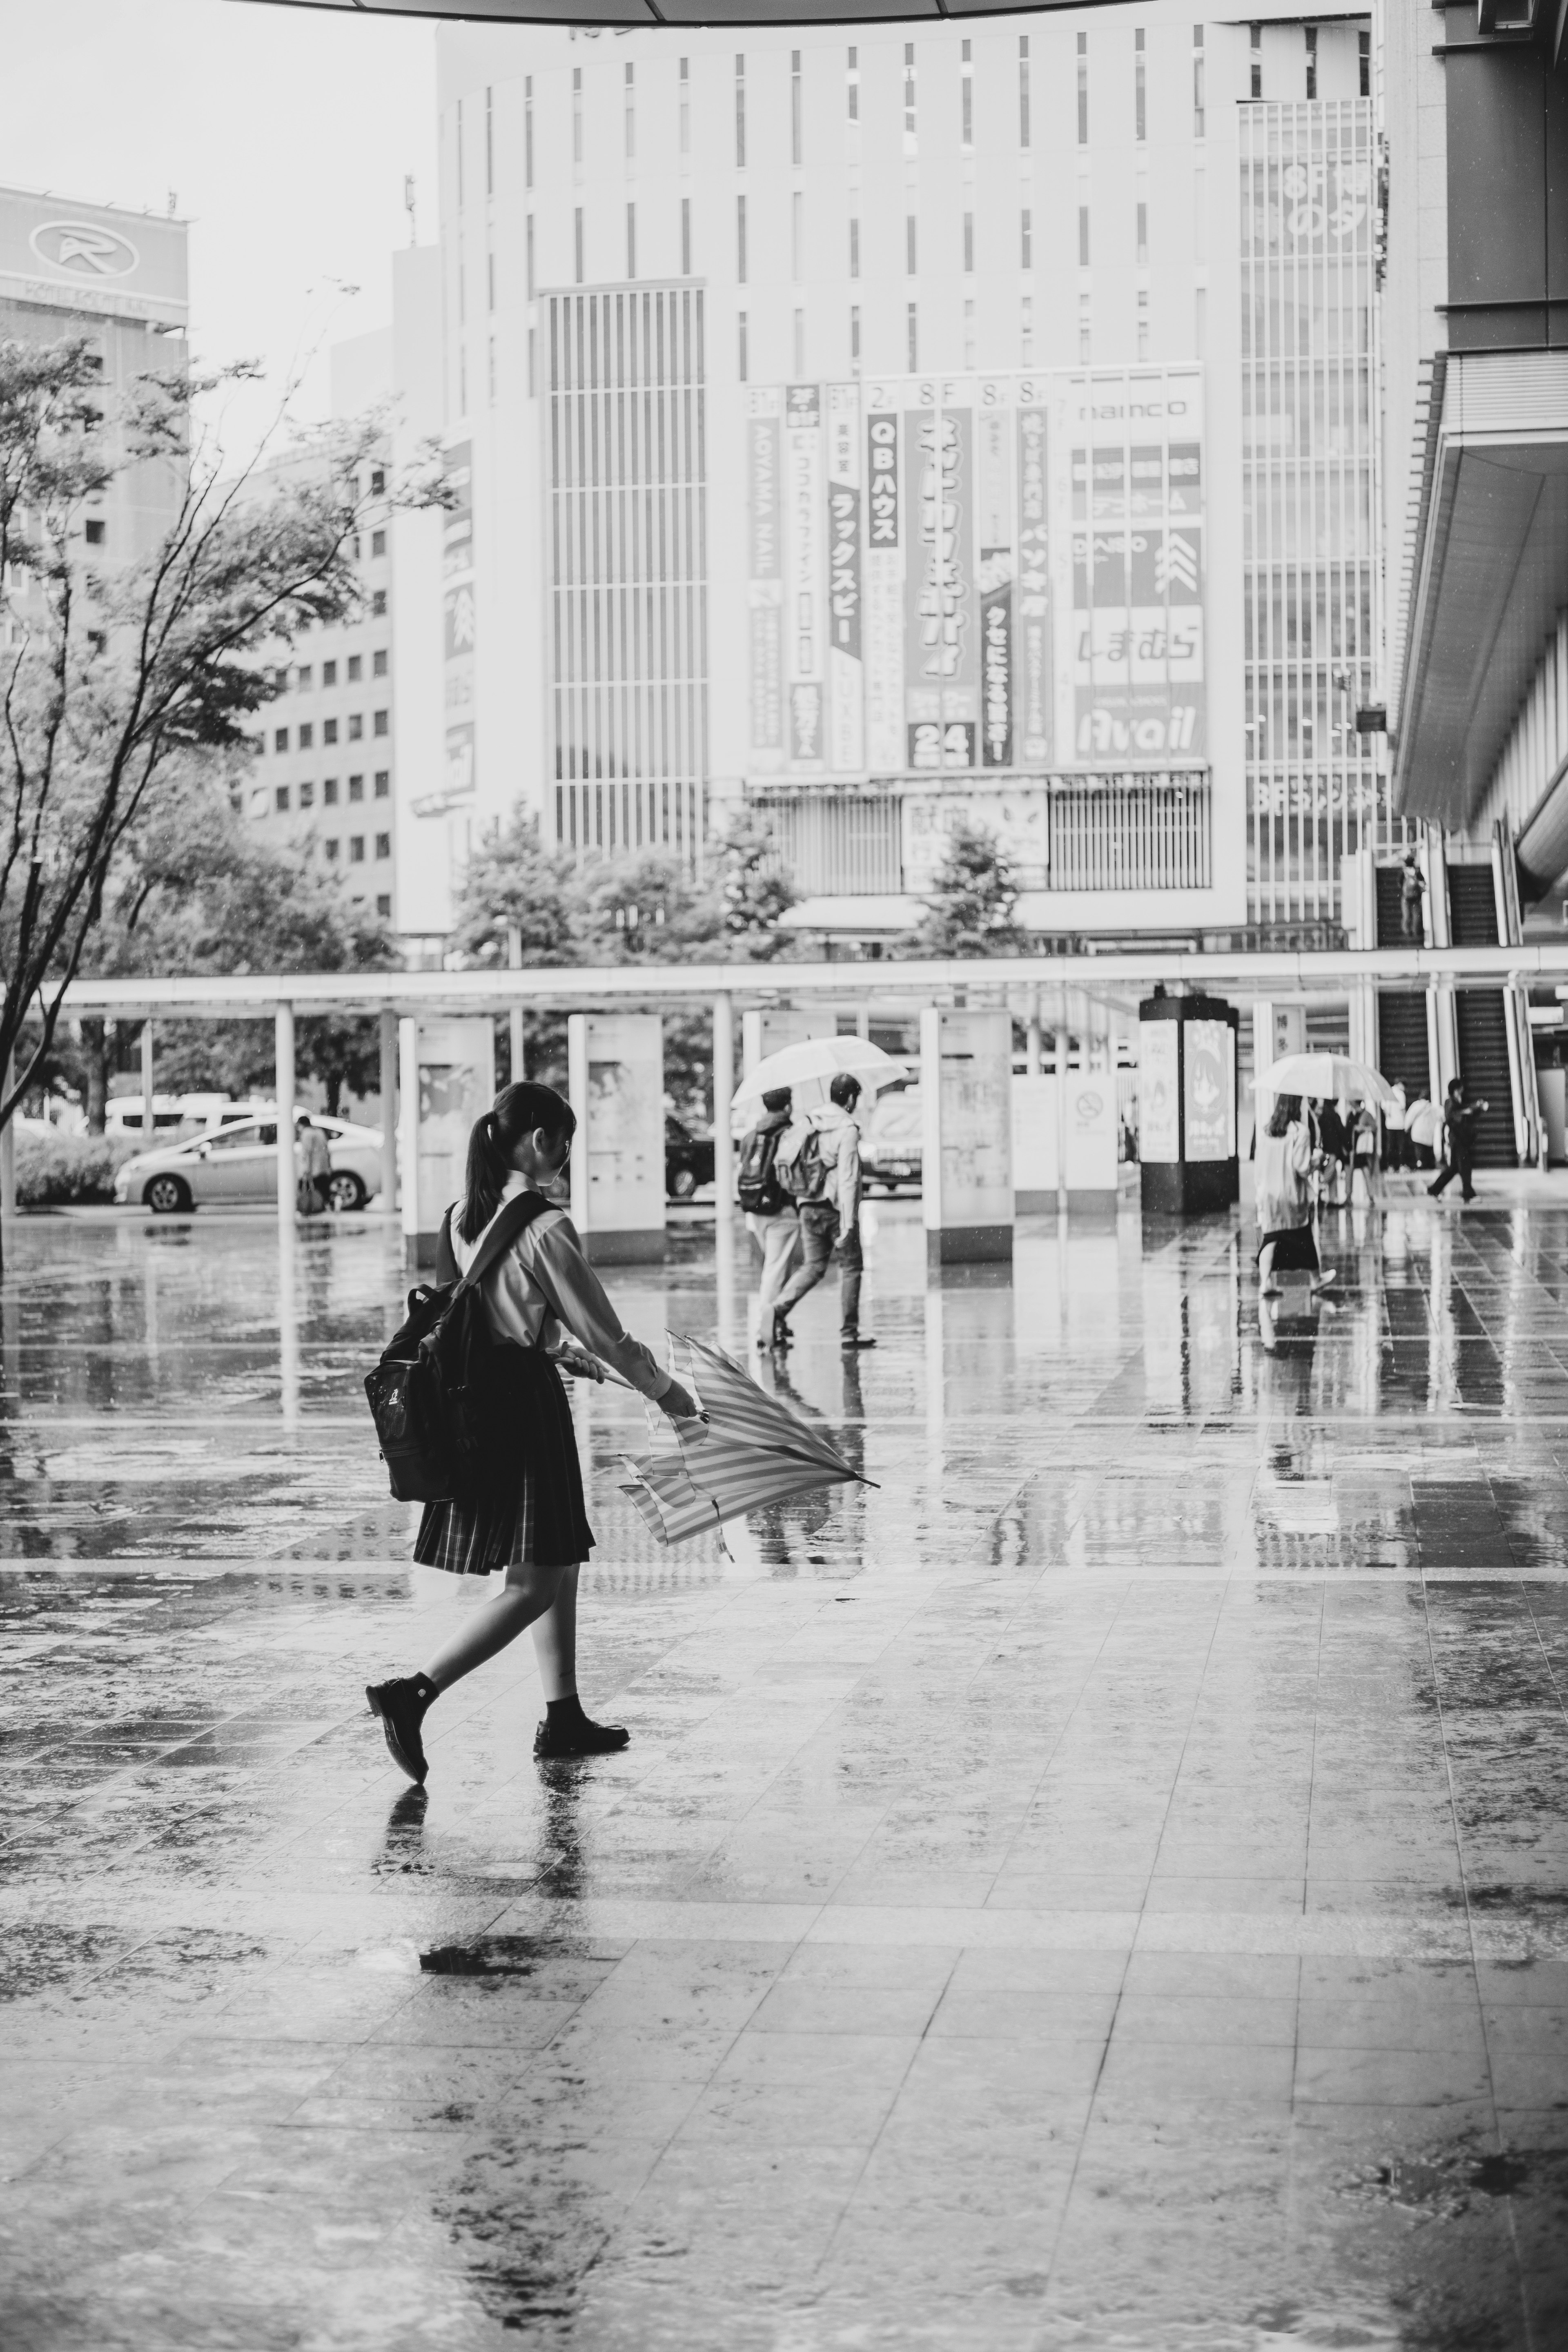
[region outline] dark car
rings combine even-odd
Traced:
[[[689,1200],[700,1185],[714,1181],[715,1157],[713,1140],[695,1136],[679,1119],[667,1113],[665,1133],[666,1185],[668,1196],[679,1201]]]

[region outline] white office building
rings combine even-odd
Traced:
[[[523,803],[550,839],[587,856],[656,845],[695,862],[738,803],[763,809],[816,928],[874,942],[911,919],[955,821],[978,817],[1005,842],[1025,884],[1024,920],[1063,938],[1241,932],[1307,942],[1338,921],[1342,855],[1388,837],[1383,782],[1354,714],[1377,698],[1382,618],[1375,399],[1375,60],[1364,16],[1226,24],[1161,5],[882,27],[579,34],[546,27],[440,31],[445,443],[472,497],[447,522],[443,707],[450,799],[482,826]]]
[[[342,621],[306,631],[276,667],[276,693],[250,727],[256,758],[239,802],[248,821],[274,842],[308,847],[342,877],[349,897],[406,936],[446,929],[451,871],[468,849],[469,814],[459,793],[457,842],[451,839],[439,707],[440,515],[399,504],[398,490],[420,467],[422,448],[439,430],[439,265],[433,248],[395,256],[393,327],[340,343],[330,352],[331,415],[343,422],[374,420],[379,430],[358,486],[364,522],[352,551],[362,590],[357,609]],[[255,475],[255,488],[264,496],[271,480],[320,458],[284,455]]]
[[[27,191],[0,188],[0,339],[45,343],[83,337],[97,355],[102,383],[110,395],[124,395],[140,375],[183,373],[187,365],[187,232],[184,221]],[[89,506],[82,526],[92,568],[102,570],[133,561],[154,547],[173,519],[183,487],[177,467],[148,463],[125,468]]]

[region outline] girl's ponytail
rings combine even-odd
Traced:
[[[494,1114],[490,1111],[476,1121],[471,1129],[466,1164],[464,1198],[457,1222],[459,1233],[466,1241],[474,1242],[497,1213],[510,1169],[498,1142]]]
[[[512,1154],[521,1139],[540,1129],[552,1139],[574,1132],[575,1116],[568,1103],[552,1089],[533,1082],[519,1081],[500,1090],[492,1110],[478,1119],[471,1129],[466,1165],[464,1198],[455,1221],[458,1234],[468,1243],[476,1241],[498,1211],[506,1183],[513,1171]]]

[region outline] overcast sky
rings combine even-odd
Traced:
[[[189,220],[193,347],[202,360],[262,359],[277,384],[314,348],[390,322],[390,249],[408,241],[403,177],[416,174],[421,242],[436,235],[434,30],[428,25],[367,15],[232,0],[0,0],[0,181],[163,213],[173,190],[178,212]],[[273,400],[248,393],[231,409],[225,438],[229,450],[261,429]],[[316,362],[303,388],[307,414],[325,413],[326,369]]]

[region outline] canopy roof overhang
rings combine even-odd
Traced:
[[[544,24],[586,29],[654,26],[691,27],[822,26],[883,21],[908,21],[1038,13],[1054,7],[1117,5],[1117,0],[272,0],[275,4],[471,22]]]
[[[883,1004],[1011,1003],[1020,1012],[1037,991],[1048,1000],[1075,990],[1101,1002],[1148,995],[1157,985],[1202,992],[1228,988],[1249,996],[1322,996],[1366,981],[1384,987],[1568,982],[1567,935],[1562,941],[1483,947],[1263,953],[1152,950],[963,961],[687,965],[82,980],[67,989],[63,1009],[68,1017],[199,1019],[263,1018],[289,1004],[298,1017],[323,1012],[441,1015],[501,1013],[516,1006],[586,1010],[630,1006],[649,1009],[729,995],[737,1004],[757,1006],[823,996]]]
[[[1568,352],[1538,350],[1448,354],[1435,368],[1421,469],[1393,782],[1394,805],[1402,814],[1463,829],[1477,814],[1563,603],[1568,573]]]

